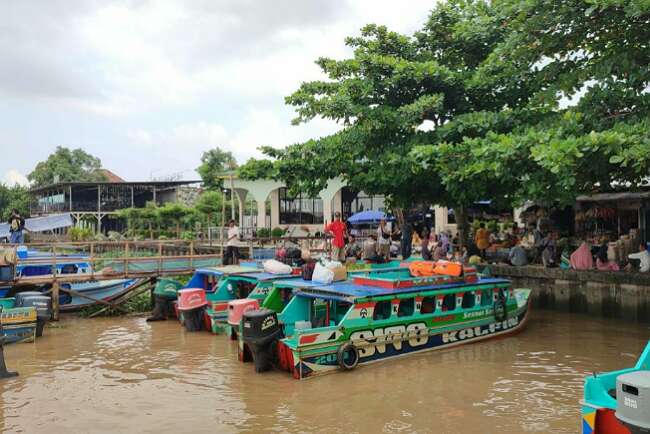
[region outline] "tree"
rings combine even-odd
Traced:
[[[221,212],[222,205],[223,201],[223,196],[221,192],[213,191],[206,191],[201,194],[196,204],[196,208],[200,213],[204,214],[207,218],[208,228],[213,222],[213,217],[217,214]]]
[[[29,215],[29,201],[28,188],[17,184],[12,187],[6,186],[4,184],[0,184],[0,218],[4,223],[8,219],[13,208],[15,208],[25,217]]]
[[[216,190],[220,190],[223,185],[223,180],[219,177],[227,171],[233,171],[238,167],[235,159],[231,152],[227,151],[224,151],[217,147],[208,151],[204,152],[201,158],[201,165],[196,169],[201,177],[206,188]]]
[[[106,176],[100,171],[101,163],[100,159],[89,154],[81,149],[77,149],[71,150],[60,145],[46,160],[38,163],[32,172],[28,174],[28,178],[32,183],[33,188],[51,184],[58,180],[58,182],[87,182],[106,181]]]
[[[134,238],[137,230],[140,226],[142,222],[143,218],[143,209],[130,207],[132,208],[128,208],[122,209],[117,212],[118,217],[127,221],[127,230],[130,237]]]
[[[179,203],[168,203],[163,206],[158,208],[158,215],[160,219],[164,222],[171,222],[175,224],[176,228],[176,234],[177,238],[180,238],[182,220],[187,216],[190,211],[187,207]]]
[[[140,212],[140,217],[142,221],[146,222],[149,231],[149,235],[152,240],[154,237],[153,226],[159,222],[158,209],[155,202],[151,201],[148,201],[145,206],[145,208],[142,208]]]
[[[250,158],[245,164],[237,168],[237,176],[241,179],[276,179],[278,175],[276,166],[274,162],[267,159],[260,159]]]

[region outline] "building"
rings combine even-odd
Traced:
[[[147,202],[154,202],[159,206],[169,202],[175,202],[183,199],[183,191],[192,185],[198,185],[201,181],[165,181],[127,182],[113,175],[108,177],[109,181],[97,182],[61,182],[42,187],[32,188],[29,192],[31,197],[30,204],[30,213],[33,217],[64,213],[70,213],[76,223],[83,219],[95,229],[105,233],[110,230],[122,230],[124,223],[117,219],[111,218],[118,210],[131,207],[140,208],[145,206]]]
[[[239,224],[244,227],[267,228],[297,226],[304,227],[312,232],[322,230],[324,223],[332,221],[335,212],[340,212],[345,217],[364,210],[385,210],[384,196],[373,196],[351,190],[347,187],[342,179],[336,178],[329,181],[326,188],[315,197],[307,197],[303,195],[291,196],[284,183],[272,180],[247,180],[239,179],[234,175],[224,177],[224,188],[236,192],[233,199],[239,206]],[[247,197],[255,202],[256,206],[253,212],[246,209]]]

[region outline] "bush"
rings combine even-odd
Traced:
[[[189,231],[183,231],[180,236],[181,239],[184,240],[191,241],[196,239],[196,235],[195,232]]]
[[[271,236],[275,238],[280,238],[285,233],[285,229],[278,227],[274,227],[271,232]]]
[[[72,241],[87,241],[93,238],[93,232],[88,228],[74,227],[69,230],[69,234]]]
[[[259,238],[267,238],[271,236],[271,230],[268,228],[261,228],[256,231],[256,236]]]

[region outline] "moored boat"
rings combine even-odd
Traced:
[[[633,434],[650,432],[650,340],[634,367],[605,373],[595,373],[585,379],[584,392],[584,397],[581,403],[582,407],[582,434]]]
[[[59,297],[60,311],[65,312],[70,312],[75,311],[97,304],[96,300],[111,301],[129,292],[132,287],[140,283],[141,279],[113,279],[111,280],[86,282],[72,283],[62,283],[61,287],[75,291],[81,295],[68,294],[62,291]]]
[[[421,280],[388,288],[372,284],[372,278],[366,278],[363,285],[348,281],[322,285],[301,280],[279,281],[274,285],[294,288],[294,296],[279,315],[270,310],[253,311],[244,315],[239,342],[240,359],[246,361],[252,358],[259,372],[275,365],[301,379],[338,370],[349,370],[361,365],[414,353],[446,348],[515,332],[523,327],[528,316],[530,289],[513,289],[509,281],[502,279],[477,279],[475,275],[471,283],[455,279],[443,284],[432,284]]]

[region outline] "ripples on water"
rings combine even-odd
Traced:
[[[583,377],[595,371],[604,371],[633,365],[650,335],[649,327],[550,312],[535,312],[525,331],[515,336],[397,360],[301,382],[279,372],[256,375],[251,364],[238,363],[236,343],[204,333],[186,334],[177,322],[147,324],[142,318],[96,319],[67,319],[46,330],[46,336],[33,344],[12,345],[5,349],[9,366],[19,371],[22,376],[0,383],[0,428],[1,432],[37,433],[80,432],[247,432],[407,433],[577,433]]]

